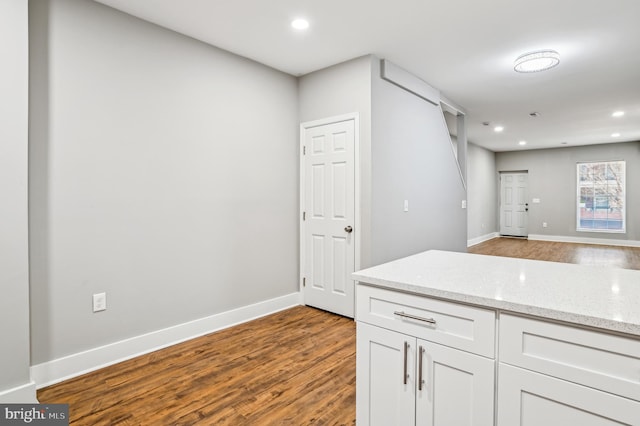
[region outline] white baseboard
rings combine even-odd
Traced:
[[[5,390],[0,392],[0,403],[5,404],[19,403],[32,404],[37,404],[36,385],[34,381],[31,381],[25,384],[11,389]]]
[[[499,237],[499,233],[498,232],[494,232],[482,236],[476,237],[467,241],[467,247],[470,247],[492,239],[495,238]]]
[[[630,247],[640,247],[640,241],[630,240],[607,239],[586,237],[566,236],[556,236],[536,234],[529,234],[527,239],[531,240],[575,243],[619,246]]]
[[[297,292],[192,321],[141,335],[36,365],[31,366],[31,377],[37,388],[41,388],[56,383],[141,355],[242,323],[301,304],[301,294]]]

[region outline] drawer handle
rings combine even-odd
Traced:
[[[394,314],[395,315],[402,317],[416,320],[428,323],[429,324],[435,325],[436,324],[436,320],[432,318],[425,318],[406,313],[402,311],[395,311]]]

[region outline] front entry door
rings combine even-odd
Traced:
[[[354,170],[355,136],[355,119],[341,121],[310,127],[303,127],[302,136],[303,149],[302,168],[302,197],[303,219],[301,228],[303,246],[300,254],[304,257],[302,264],[303,290],[305,304],[350,317],[354,317],[354,281],[350,278],[355,266],[355,223],[355,174]]]
[[[507,236],[528,237],[528,175],[525,171],[524,173],[500,173],[500,185],[501,189],[500,198],[500,234]]]

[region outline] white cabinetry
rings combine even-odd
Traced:
[[[357,310],[357,425],[423,425],[434,426],[457,425],[490,426],[494,424],[494,340],[495,318],[494,312],[376,288],[359,286]]]
[[[640,425],[640,273],[636,271],[613,268],[592,268],[576,265],[431,250],[354,273],[357,282],[356,317],[358,324],[356,411],[358,424],[457,426],[461,425],[514,426],[547,426]]]
[[[636,425],[640,424],[640,415],[638,402],[563,380],[500,363],[499,370],[498,399],[498,426],[531,425],[559,426],[580,425],[578,426]]]
[[[498,402],[498,426],[527,425],[563,426],[568,425],[592,426],[599,425],[639,425],[640,419],[640,340],[632,339],[538,320],[503,314],[500,319]]]

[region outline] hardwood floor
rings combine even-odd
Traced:
[[[628,269],[640,270],[640,247],[627,247],[540,241],[509,238],[496,238],[468,248],[469,253],[521,258],[599,266],[610,266]]]
[[[39,390],[38,397],[41,403],[70,403],[70,425],[280,425],[355,425],[355,324],[353,320],[308,307],[300,306],[136,358]],[[468,248],[473,253],[593,265],[609,265],[623,268],[640,269],[640,248],[631,248],[497,238]]]
[[[308,307],[300,306],[139,357],[39,390],[38,397],[41,403],[70,403],[70,425],[225,425],[355,425],[355,324],[353,320]]]

